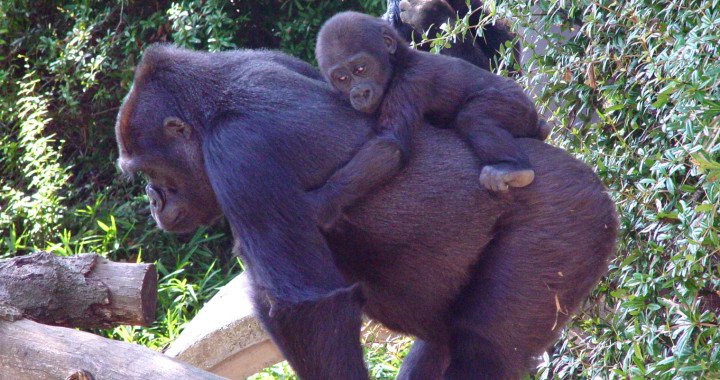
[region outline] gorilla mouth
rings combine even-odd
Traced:
[[[352,107],[361,112],[366,113],[374,113],[378,107],[380,102],[369,100],[363,100],[352,98],[351,97],[350,102]]]
[[[187,225],[185,218],[186,214],[183,210],[177,209],[175,215],[167,215],[167,213],[163,214],[158,213],[153,215],[155,221],[159,228],[165,231],[175,233],[183,233],[188,232],[193,230],[195,226],[193,225]]]
[[[150,204],[151,214],[160,228],[167,231],[176,231],[189,229],[182,226],[185,220],[186,213],[184,209],[173,203],[169,205],[166,192],[161,188],[148,184],[146,187],[146,191]]]
[[[162,189],[158,188],[154,188],[155,193],[156,192],[158,199],[159,204],[158,211],[162,211],[165,207],[166,203],[166,197],[165,193]]]

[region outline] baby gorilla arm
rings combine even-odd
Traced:
[[[395,175],[402,166],[405,148],[403,140],[393,131],[388,130],[367,142],[349,163],[333,174],[323,187],[311,193],[316,211],[317,224],[325,231],[331,230],[339,220],[342,213],[342,209],[351,205],[368,193],[371,189],[384,183]]]
[[[409,95],[404,82],[396,85],[392,84],[385,96],[380,107],[377,129],[380,134],[366,143],[347,165],[340,169],[327,181],[326,185],[314,192],[317,223],[325,231],[331,230],[339,220],[343,209],[353,204],[374,188],[383,184],[393,177],[401,169],[409,154],[411,141],[411,129],[418,127],[422,119],[421,113],[416,104],[409,103],[402,98]]]

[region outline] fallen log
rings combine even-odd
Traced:
[[[11,320],[26,318],[45,324],[89,328],[106,328],[122,324],[148,326],[154,321],[157,292],[157,273],[153,264],[115,263],[94,254],[85,254],[63,257],[44,252],[32,254],[0,261],[0,319]]]
[[[108,339],[85,332],[67,328],[44,325],[24,319],[12,322],[0,320],[0,379],[31,380],[84,379],[95,380],[172,379],[220,380],[224,378],[199,369],[142,346]]]

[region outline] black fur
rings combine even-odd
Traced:
[[[301,379],[367,379],[359,341],[361,306],[368,315],[397,330],[417,336],[421,341],[405,361],[438,376],[447,370],[445,378],[516,378],[527,371],[527,364],[553,341],[572,312],[603,273],[615,240],[616,218],[613,205],[592,170],[563,151],[530,138],[517,141],[533,163],[537,175],[532,185],[494,196],[477,185],[477,160],[452,131],[426,127],[419,130],[406,166],[392,180],[351,208],[339,231],[323,236],[313,223],[313,206],[307,191],[321,187],[333,173],[347,163],[374,135],[373,120],[347,106],[305,63],[277,53],[250,51],[203,53],[156,45],[146,51],[119,114],[116,130],[120,151],[119,166],[126,172],[143,171],[157,199],[153,214],[168,231],[185,231],[224,215],[231,225],[236,244],[252,280],[257,315]],[[416,367],[403,368],[402,374],[419,374]]]

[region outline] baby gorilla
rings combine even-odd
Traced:
[[[539,118],[531,100],[514,81],[493,74],[460,59],[413,50],[384,20],[354,12],[336,14],[324,24],[319,34],[316,47],[316,56],[321,72],[333,87],[348,97],[352,106],[361,112],[374,113],[379,109],[377,129],[379,135],[362,148],[349,164],[330,179],[326,188],[335,189],[333,194],[320,194],[318,217],[321,227],[330,228],[338,218],[342,209],[397,173],[409,155],[412,129],[421,125],[425,115],[440,125],[454,125],[462,137],[469,143],[483,168],[480,175],[480,183],[489,190],[496,191],[505,190],[509,187],[525,187],[533,181],[534,173],[526,155],[516,144],[514,137],[531,137],[544,140],[550,132]]]

